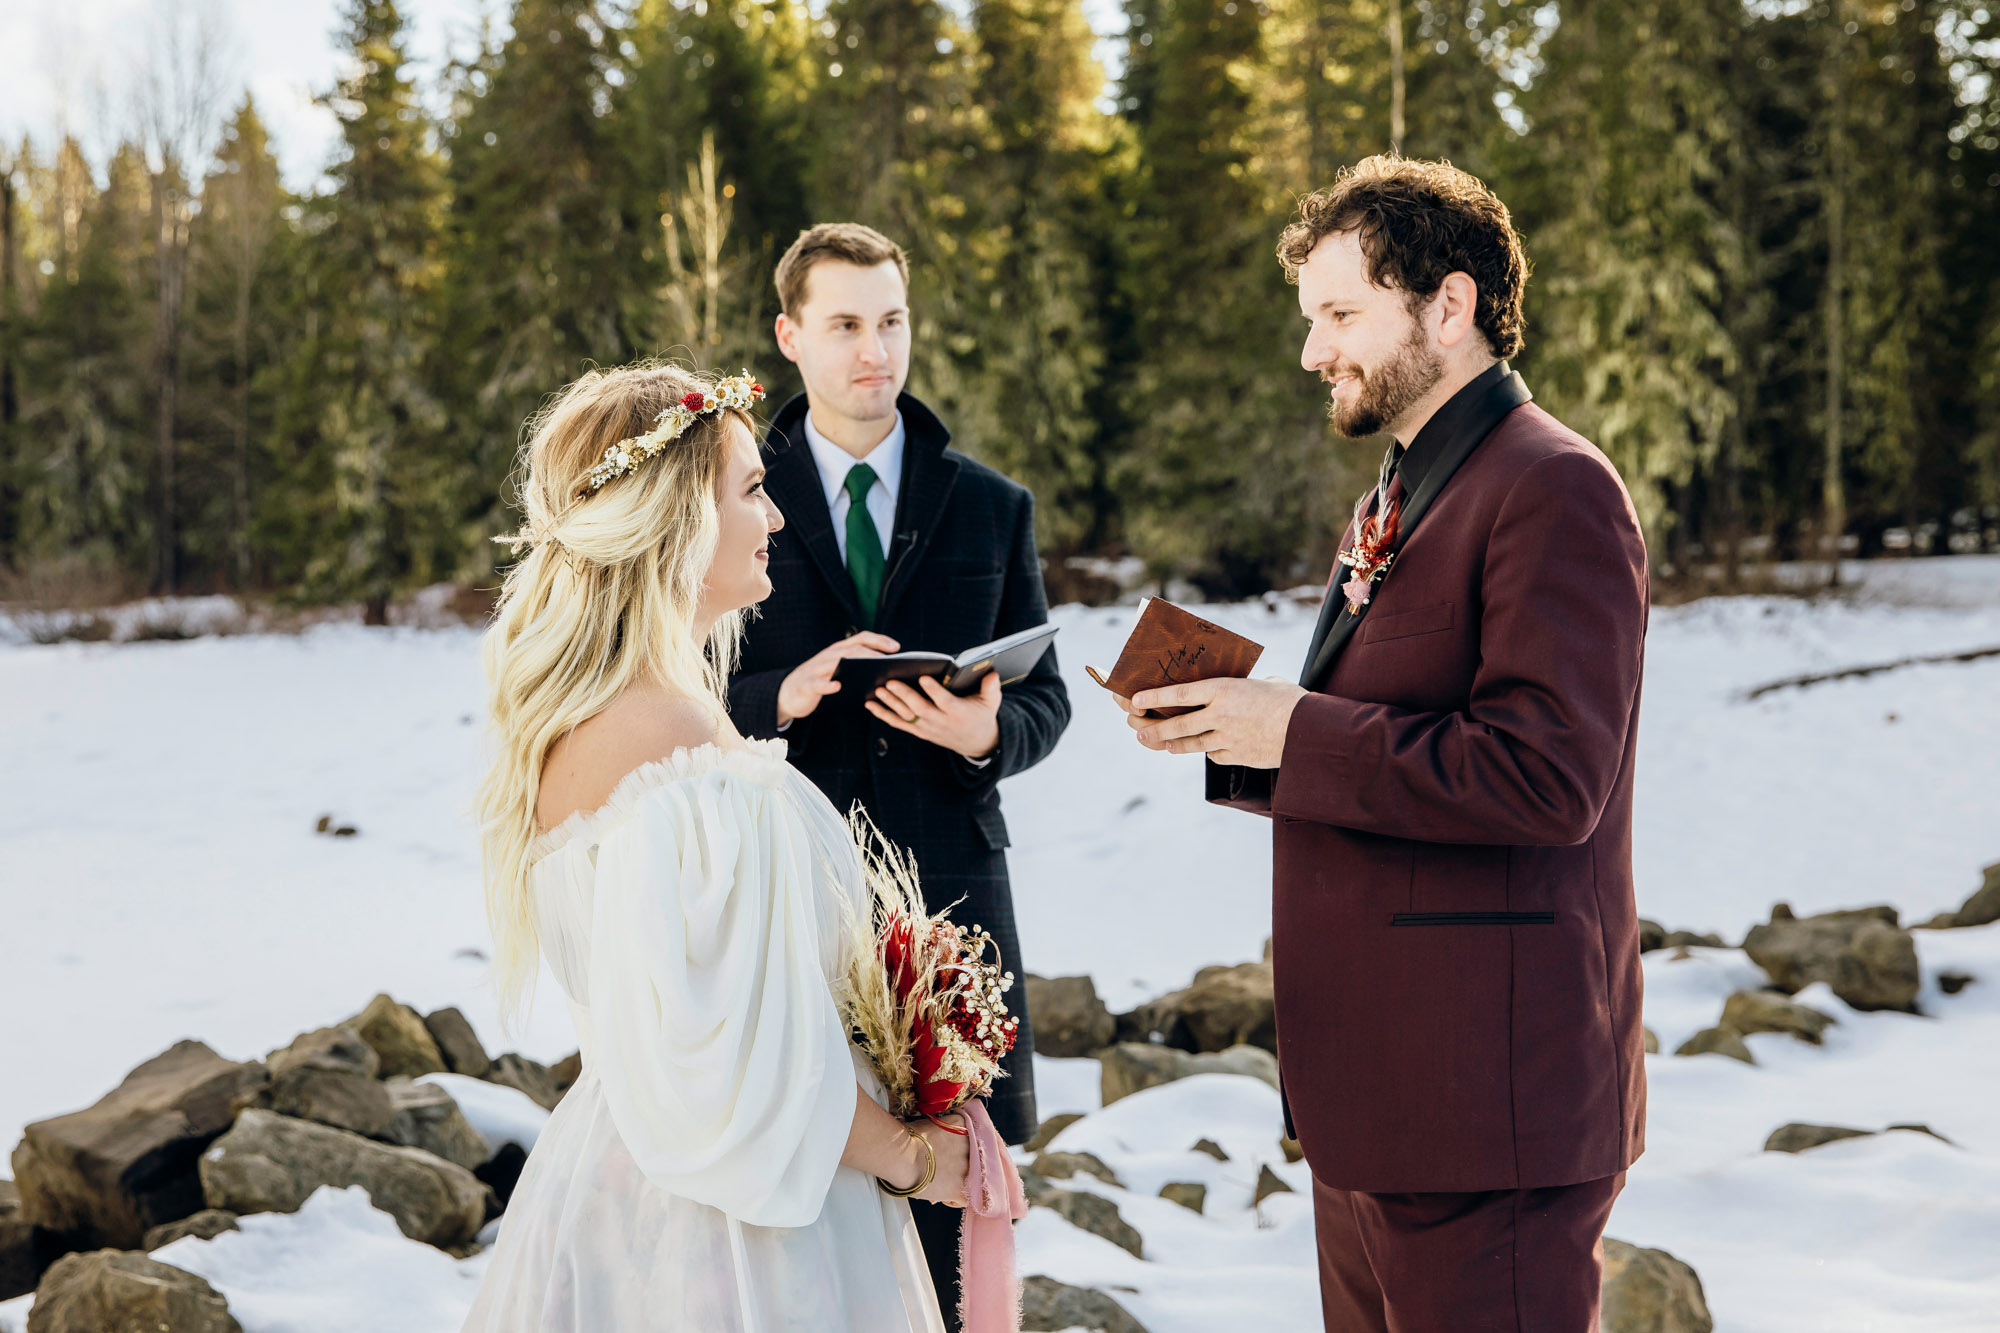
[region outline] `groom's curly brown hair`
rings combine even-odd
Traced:
[[[1332,185],[1300,199],[1295,218],[1280,237],[1276,252],[1288,280],[1296,283],[1301,265],[1321,239],[1333,233],[1357,232],[1372,283],[1403,290],[1412,304],[1432,297],[1450,272],[1466,272],[1477,286],[1475,320],[1497,358],[1515,357],[1523,346],[1522,296],[1530,265],[1506,207],[1482,181],[1444,161],[1412,160],[1389,154],[1372,156],[1340,171]]]

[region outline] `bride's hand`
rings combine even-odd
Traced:
[[[936,1155],[936,1171],[929,1185],[913,1197],[949,1206],[965,1207],[965,1185],[969,1167],[969,1139],[966,1135],[953,1133],[928,1121],[912,1122],[911,1127],[930,1145]],[[962,1116],[951,1116],[950,1120],[962,1128],[965,1124]]]

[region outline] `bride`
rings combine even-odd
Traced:
[[[770,1333],[780,1330],[940,1333],[942,1320],[905,1197],[962,1206],[968,1152],[962,1136],[892,1118],[837,1009],[831,986],[849,946],[841,922],[868,903],[853,839],[823,794],[784,760],[784,741],[748,742],[731,725],[721,701],[745,610],[769,595],[767,540],[784,522],[762,488],[763,469],[747,413],[762,389],[742,377],[710,382],[667,364],[589,372],[538,414],[525,453],[523,556],[510,573],[484,652],[500,752],[479,793],[497,977],[504,1009],[515,1008],[544,958],[563,992],[579,1035],[583,1072],[551,1118],[518,1181],[465,1330]]]

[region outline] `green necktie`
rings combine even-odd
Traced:
[[[847,474],[844,485],[851,505],[846,518],[846,564],[857,593],[866,627],[873,629],[883,582],[884,556],[878,533],[865,504],[867,495],[877,480],[877,474],[866,463],[856,463]]]

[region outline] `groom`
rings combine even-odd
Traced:
[[[845,698],[834,676],[841,658],[907,649],[955,653],[1047,621],[1029,490],[949,446],[950,433],[926,405],[904,391],[912,341],[907,261],[900,247],[865,225],[817,225],[801,234],[778,263],[778,348],[798,367],[806,390],[776,412],[764,444],[768,492],[788,521],[769,541],[771,596],[748,626],[728,694],[731,717],[746,735],[786,738],[791,760],[844,812],[860,801],[885,835],[914,856],[928,907],[991,933],[1007,970],[1023,976],[1004,849],[1010,844],[997,784],[1046,758],[1067,725],[1071,711],[1052,648],[1026,677],[1005,687],[990,673],[977,696],[957,698],[932,680],[890,684],[867,699]],[[1024,1143],[1037,1129],[1029,1019],[1016,988],[1017,1043],[987,1104],[996,1128],[1008,1143]],[[915,1200],[912,1207],[948,1327],[956,1329],[959,1211]]]
[[[1209,799],[1272,818],[1277,1029],[1287,1115],[1312,1169],[1324,1316],[1328,1333],[1595,1333],[1604,1222],[1643,1141],[1645,1095],[1638,940],[1631,866],[1633,763],[1648,595],[1645,549],[1627,492],[1603,453],[1538,407],[1504,360],[1520,351],[1526,260],[1506,209],[1480,181],[1446,164],[1376,156],[1302,201],[1277,250],[1309,325],[1301,363],[1329,384],[1331,422],[1345,436],[1393,435],[1379,480],[1345,535],[1301,680],[1216,680],[1138,693],[1127,719],[1148,748],[1207,754]],[[1172,703],[1200,707],[1165,721],[1139,712]]]

